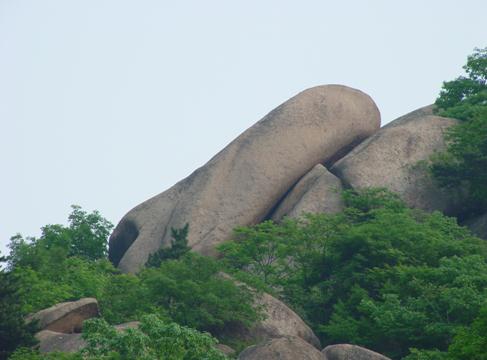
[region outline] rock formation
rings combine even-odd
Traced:
[[[346,344],[338,344],[336,345],[331,345],[325,348],[322,352],[324,356],[323,360],[392,360],[380,354],[359,346]]]
[[[115,229],[110,239],[109,258],[124,272],[136,272],[145,264],[150,254],[171,243],[171,228],[180,228],[189,223],[188,244],[196,251],[205,255],[215,255],[215,246],[230,238],[234,226],[254,224],[264,219],[294,183],[317,164],[334,161],[355,145],[374,133],[380,127],[380,114],[375,104],[369,96],[357,90],[336,84],[308,89],[282,104],[242,134],[203,166],[168,190],[142,203],[126,214]]]
[[[457,124],[457,120],[432,115],[432,105],[408,114],[388,124],[355,148],[331,168],[331,172],[337,176],[347,185],[355,189],[370,187],[384,187],[396,193],[410,206],[428,211],[439,210],[449,214],[454,214],[458,204],[458,198],[447,192],[442,190],[436,185],[428,174],[426,169],[417,163],[428,160],[432,154],[445,149],[445,142],[443,136],[448,127]]]
[[[308,343],[297,337],[280,337],[282,338],[273,339],[265,343],[249,347],[239,354],[238,360],[260,360],[264,359],[269,360],[323,360],[322,354]]]
[[[57,351],[68,352],[76,352],[80,350],[86,346],[86,342],[82,338],[82,333],[64,333],[47,330],[43,330],[34,335],[39,342],[39,352],[44,353]]]
[[[225,336],[255,343],[270,339],[289,336],[294,337],[298,337],[312,345],[317,349],[321,349],[321,345],[320,341],[311,329],[295,312],[282,302],[274,297],[266,293],[258,293],[246,284],[235,280],[228,274],[222,272],[217,275],[224,279],[229,279],[234,281],[236,285],[244,287],[254,293],[254,306],[262,311],[264,319],[254,324],[252,328],[248,329],[238,326],[233,329],[226,329]]]
[[[262,308],[264,320],[256,323],[251,329],[247,330],[238,329],[240,330],[233,334],[226,334],[241,339],[245,339],[249,341],[258,342],[265,340],[287,336],[299,337],[319,350],[321,347],[321,343],[309,326],[292,310],[282,302],[269,294],[263,293],[260,297],[256,295],[256,305]]]
[[[53,332],[66,333],[77,333],[81,332],[82,326],[84,320],[99,316],[98,301],[93,298],[84,298],[77,301],[60,303],[46,309],[40,311],[32,315],[27,317],[26,322],[38,321],[38,325],[41,330],[49,330]]]
[[[322,165],[318,164],[302,178],[298,182],[290,191],[276,209],[272,216],[272,220],[276,221],[281,220],[284,216],[295,218],[300,216],[305,213],[335,213],[340,212],[343,208],[341,193],[343,189],[340,179],[332,174]]]

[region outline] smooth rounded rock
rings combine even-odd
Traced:
[[[331,214],[340,212],[344,206],[341,195],[343,188],[340,179],[331,173],[322,165],[318,164],[313,169],[300,179],[281,202],[271,217],[273,221],[278,221],[285,217],[296,218],[306,213],[327,213]]]
[[[74,333],[70,334],[62,333],[49,330],[45,330],[38,332],[35,336],[39,343],[39,352],[44,353],[57,351],[66,352],[76,352],[80,350],[86,346],[86,342],[82,338],[82,334],[78,333]]]
[[[99,311],[97,299],[92,298],[83,298],[77,301],[59,303],[49,308],[44,309],[26,318],[26,322],[34,321],[38,321],[38,325],[40,329],[63,333],[79,333],[82,329],[83,322],[88,319],[99,316]]]
[[[439,210],[449,214],[455,214],[461,201],[460,196],[454,196],[451,192],[440,189],[429,174],[424,164],[434,153],[445,149],[444,134],[448,128],[457,124],[457,120],[436,116],[432,112],[433,106],[428,106],[408,114],[388,124],[355,148],[347,155],[336,163],[330,170],[347,185],[355,189],[371,187],[384,187],[398,194],[409,206],[429,211]]]
[[[385,356],[375,352],[359,346],[347,344],[328,345],[322,352],[323,356],[324,356],[323,360],[392,360]]]
[[[229,279],[235,282],[236,286],[242,286],[254,294],[254,306],[262,312],[263,319],[257,322],[249,329],[238,325],[232,328],[227,328],[225,332],[225,336],[231,338],[236,338],[243,341],[256,343],[271,339],[289,336],[294,337],[298,337],[312,345],[317,349],[321,349],[321,345],[320,341],[309,326],[290,308],[281,301],[267,293],[259,293],[254,289],[243,283],[234,279],[228,274],[222,272],[217,275],[224,279]]]
[[[205,255],[216,255],[215,247],[222,242],[229,239],[235,226],[255,224],[264,219],[293,184],[317,164],[333,161],[342,154],[378,130],[380,123],[380,114],[375,104],[369,96],[357,90],[340,85],[317,86],[304,91],[282,104],[238,137],[203,166],[168,190],[140,204],[124,216],[110,237],[109,257],[123,272],[135,272],[144,266],[150,254],[171,244],[171,228],[181,228],[189,222],[188,244],[193,250]]]
[[[300,338],[296,337],[284,337],[280,338],[274,339],[264,343],[246,348],[238,357],[239,360],[309,360],[323,360],[323,355],[315,348]]]
[[[311,329],[295,312],[282,302],[269,294],[264,293],[256,297],[255,301],[256,305],[262,307],[265,319],[258,323],[250,330],[250,334],[257,339],[266,339],[277,338],[285,336],[294,336],[300,338],[319,349],[321,348],[321,344],[319,340]]]

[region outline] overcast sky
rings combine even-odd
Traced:
[[[462,66],[473,48],[487,46],[487,1],[414,1],[289,1],[279,0],[211,1],[31,0],[0,0],[0,249],[3,253],[9,238],[17,232],[27,235],[39,235],[39,228],[45,224],[65,223],[72,204],[78,204],[87,210],[97,209],[114,224],[132,207],[169,187],[202,165],[240,133],[282,102],[304,89],[321,84],[338,83],[358,88],[372,96],[381,111],[383,124],[414,109],[434,102],[443,81],[460,75]]]

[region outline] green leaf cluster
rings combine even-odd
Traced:
[[[171,259],[177,259],[185,254],[190,251],[187,238],[189,230],[189,224],[187,223],[183,228],[179,229],[171,228],[171,233],[172,237],[171,246],[166,248],[162,248],[150,255],[148,260],[146,263],[146,267],[159,267],[163,261]]]
[[[446,152],[438,154],[433,157],[431,167],[432,173],[441,186],[449,189],[458,188],[464,189],[468,195],[468,201],[464,216],[481,212],[487,209],[487,151],[487,48],[478,49],[469,57],[464,68],[467,76],[461,76],[454,80],[445,82],[438,98],[435,103],[437,107],[436,111],[440,115],[455,118],[462,120],[460,124],[451,128],[446,135],[448,146]]]

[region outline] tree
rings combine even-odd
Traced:
[[[251,325],[261,316],[253,306],[253,295],[245,286],[237,286],[233,281],[220,277],[221,265],[214,259],[191,253],[188,253],[179,259],[175,260],[166,260],[157,268],[148,268],[142,271],[139,276],[142,288],[145,289],[143,301],[148,303],[161,314],[182,325],[188,326],[215,334],[224,332],[225,327],[234,324]]]
[[[21,308],[17,300],[18,285],[10,274],[0,270],[0,360],[7,359],[10,354],[19,346],[33,346],[36,342],[33,336],[36,329],[36,323],[26,324],[23,317],[24,313],[22,313]]]
[[[432,173],[442,187],[449,188],[455,188],[462,187],[466,189],[469,196],[468,208],[465,215],[484,211],[487,207],[487,156],[487,48],[482,49],[476,49],[474,53],[468,57],[467,63],[464,67],[467,76],[461,76],[454,80],[444,83],[440,95],[436,101],[437,111],[440,115],[461,119],[462,123],[451,128],[446,135],[448,146],[446,152],[434,156],[431,168]]]
[[[159,267],[163,261],[171,259],[178,259],[192,249],[188,246],[188,242],[187,238],[189,230],[189,226],[188,222],[185,226],[179,229],[171,228],[171,235],[172,237],[171,246],[167,248],[161,248],[156,252],[150,255],[148,260],[146,263],[146,267]]]
[[[218,341],[209,335],[171,322],[167,322],[154,315],[147,315],[142,317],[139,327],[135,329],[131,328],[120,331],[111,326],[103,319],[92,319],[85,321],[82,335],[88,345],[81,351],[74,353],[55,352],[42,354],[35,350],[24,348],[19,349],[9,358],[13,360],[138,360],[157,360],[161,359],[180,360],[223,360],[227,357],[214,347]]]
[[[85,322],[83,333],[83,337],[87,342],[87,347],[83,351],[86,359],[113,359],[126,360],[139,359],[152,360],[163,359],[186,360],[198,360],[202,359],[213,360],[222,360],[227,358],[215,348],[217,341],[208,334],[199,332],[193,329],[182,326],[175,323],[167,323],[153,314],[142,317],[139,329],[127,329],[123,331],[117,331],[102,319],[92,319]]]

